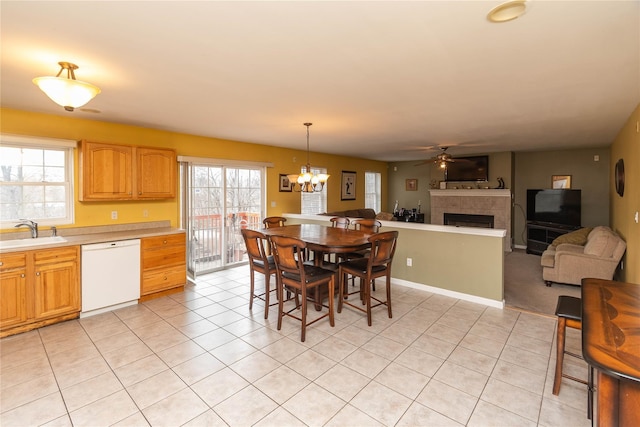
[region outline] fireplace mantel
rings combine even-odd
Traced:
[[[507,189],[446,189],[444,190],[430,190],[430,200],[431,224],[444,225],[444,213],[458,214],[479,215],[489,215],[494,217],[494,227],[498,229],[502,229],[506,230],[505,244],[505,250],[511,251],[511,190]]]
[[[510,197],[512,192],[508,189],[448,189],[444,190],[430,190],[430,197],[439,196],[469,197]]]

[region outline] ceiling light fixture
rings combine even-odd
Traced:
[[[307,128],[307,163],[305,167],[305,172],[301,174],[290,174],[286,176],[292,184],[293,191],[300,192],[319,192],[323,190],[324,186],[330,175],[326,174],[313,174],[311,171],[311,166],[309,160],[309,128],[313,123],[303,123]]]
[[[71,111],[84,105],[102,91],[96,86],[86,82],[76,80],[74,70],[78,69],[77,65],[67,62],[59,62],[61,69],[55,77],[48,76],[46,77],[38,77],[33,79],[33,83],[37,85],[47,96],[60,106],[63,106],[66,111]],[[65,69],[67,73],[66,78],[60,76]]]
[[[517,18],[521,16],[526,12],[527,8],[527,0],[512,0],[503,3],[495,7],[488,13],[487,18],[490,21],[496,23],[506,22]]]

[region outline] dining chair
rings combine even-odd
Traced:
[[[334,327],[334,289],[336,272],[310,264],[305,262],[306,246],[304,241],[294,238],[282,236],[271,236],[270,238],[274,252],[279,303],[278,310],[278,319],[277,330],[281,329],[283,316],[287,316],[299,320],[301,324],[301,341],[304,342],[306,337],[306,327],[328,316],[330,325]],[[307,324],[307,301],[314,301],[317,307],[327,307],[329,311]],[[283,294],[285,286],[299,294],[301,302],[296,299],[296,305],[285,312]],[[326,284],[328,290],[328,305],[324,305],[316,299],[320,292],[313,292]],[[301,313],[299,317],[293,312],[301,308]]]
[[[278,302],[270,303],[270,294],[277,291],[277,285],[272,290],[270,287],[270,281],[271,275],[276,275],[276,267],[274,257],[266,252],[265,245],[269,244],[267,236],[258,231],[244,228],[241,232],[244,240],[249,261],[250,273],[250,300],[249,309],[252,310],[253,302],[254,298],[259,298],[265,302],[265,309],[264,318],[267,319],[270,306],[276,305]],[[255,272],[264,274],[264,292],[257,294],[255,290]]]
[[[339,285],[338,314],[342,311],[343,303],[367,314],[368,325],[372,326],[371,309],[381,305],[387,305],[388,317],[392,319],[391,292],[390,284],[391,274],[391,266],[395,252],[398,235],[398,231],[391,231],[374,234],[367,239],[371,245],[371,251],[368,257],[343,262],[339,264]],[[386,294],[386,301],[382,300],[372,294],[372,287],[376,278],[385,276]],[[350,293],[345,285],[348,275],[360,278],[360,290]],[[360,294],[360,302],[353,303],[346,301],[348,295],[356,294]],[[371,305],[374,300],[375,304]]]
[[[263,223],[264,227],[267,228],[281,227],[284,226],[287,219],[285,217],[277,216],[271,216],[273,217],[268,217],[264,218]]]
[[[373,219],[357,219],[352,222],[355,230],[359,230],[369,234],[378,233],[381,227],[381,222],[377,220]],[[344,259],[348,260],[368,257],[370,253],[370,249],[359,250],[361,251],[350,252],[343,255]],[[372,286],[375,292],[375,281]],[[354,278],[352,278],[352,286],[354,283]]]
[[[559,394],[562,380],[563,377],[587,385],[588,391],[587,413],[588,419],[592,419],[593,409],[593,366],[588,366],[588,377],[587,381],[570,375],[563,372],[564,356],[566,354],[579,359],[584,360],[582,355],[573,352],[567,351],[565,346],[566,340],[566,327],[582,330],[582,302],[580,298],[571,296],[561,295],[558,299],[555,313],[557,317],[556,356],[556,362],[554,380],[552,392],[554,396]]]
[[[333,217],[329,219],[332,224],[332,227],[337,228],[349,228],[350,222],[349,218],[345,217]]]
[[[373,219],[357,219],[352,222],[353,226],[354,224],[354,229],[363,231],[363,232],[371,234],[374,233],[378,233],[381,227],[381,222],[377,220]]]

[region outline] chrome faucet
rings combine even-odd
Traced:
[[[20,219],[21,223],[20,223],[14,226],[17,228],[22,227],[27,227],[29,228],[31,232],[32,238],[37,238],[38,236],[38,224],[35,222],[30,220],[24,219]]]

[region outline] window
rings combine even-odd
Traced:
[[[381,212],[381,174],[374,172],[365,172],[365,208],[371,208],[377,212]]]
[[[3,228],[8,228],[20,219],[28,219],[47,225],[69,224],[73,222],[73,150],[76,145],[75,141],[45,139],[6,135],[2,135],[0,143],[0,214]]]
[[[310,193],[301,193],[301,214],[316,214],[325,213],[327,208],[327,187],[326,184],[322,191]],[[327,173],[326,168],[316,168],[312,167],[311,170],[312,174]],[[301,173],[305,172],[307,168],[303,167]]]

